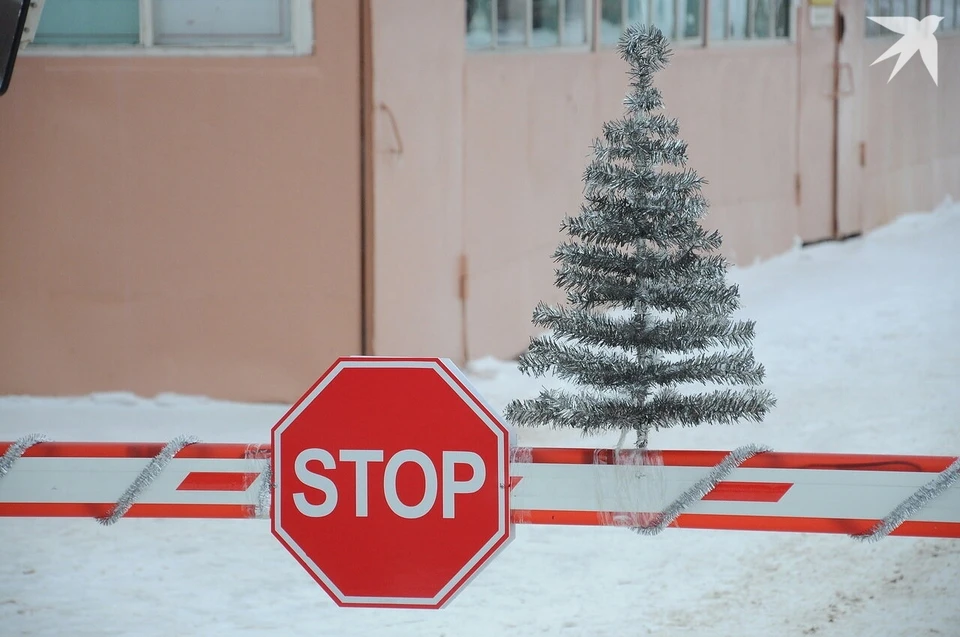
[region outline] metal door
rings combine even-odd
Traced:
[[[797,36],[799,53],[798,92],[798,170],[796,183],[800,238],[807,243],[836,237],[835,202],[836,151],[837,115],[836,111],[837,23],[833,0],[808,0],[798,4]]]
[[[861,0],[837,0],[837,50],[835,103],[836,107],[836,121],[835,222],[834,235],[839,238],[860,234],[863,229],[863,167],[865,163],[866,151],[863,130],[863,91],[858,91],[858,87],[863,87],[864,71],[865,3]]]

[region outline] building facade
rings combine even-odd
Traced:
[[[743,265],[781,253],[795,244],[856,235],[960,193],[960,15],[959,0],[467,0],[242,0],[189,0],[46,0],[34,40],[19,59],[10,90],[0,101],[0,346],[0,393],[73,394],[95,391],[176,392],[245,400],[293,401],[337,356],[356,354],[448,356],[456,360],[519,354],[531,333],[530,314],[537,300],[556,300],[551,254],[560,240],[559,221],[579,209],[582,171],[603,121],[619,115],[628,78],[613,45],[625,25],[637,21],[659,25],[675,42],[672,62],[657,81],[690,149],[690,164],[708,180],[709,225],[722,230],[729,259]],[[888,84],[892,61],[870,66],[897,39],[865,16],[940,14],[938,86],[915,58]]]

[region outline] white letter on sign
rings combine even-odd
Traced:
[[[300,481],[307,486],[320,490],[326,495],[322,504],[311,504],[302,492],[294,493],[293,498],[296,508],[304,515],[311,517],[322,517],[331,513],[336,506],[338,498],[337,490],[333,481],[326,477],[312,472],[307,468],[307,463],[311,461],[319,461],[325,469],[335,469],[335,462],[333,456],[325,450],[316,448],[308,448],[301,452],[295,460],[295,474]]]
[[[443,451],[443,493],[442,498],[443,518],[455,518],[454,512],[455,494],[469,494],[478,491],[485,481],[485,467],[482,459],[477,453],[462,451]],[[471,467],[473,473],[470,479],[464,482],[455,482],[455,468],[457,464],[466,464]]]
[[[386,465],[384,477],[384,492],[387,503],[396,514],[407,519],[414,519],[422,517],[428,513],[436,501],[438,487],[436,470],[430,458],[422,452],[415,450],[408,449],[401,451],[394,455]],[[408,506],[401,501],[397,492],[397,475],[400,467],[407,462],[412,462],[418,464],[423,472],[425,479],[425,488],[423,497],[419,503],[413,506]]]
[[[383,462],[383,450],[342,450],[339,457],[342,462],[356,462],[356,517],[368,517],[368,470],[367,466],[369,462]]]

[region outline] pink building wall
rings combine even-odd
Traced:
[[[0,193],[0,356],[0,393],[73,394],[99,390],[172,391],[246,400],[294,400],[336,356],[350,354],[513,357],[528,343],[531,311],[538,300],[554,300],[552,251],[561,240],[559,221],[579,209],[582,172],[602,122],[619,114],[627,78],[615,51],[482,53],[465,52],[462,3],[445,0],[329,0],[315,4],[315,54],[288,58],[20,58],[15,85],[0,102]],[[801,28],[795,41],[679,49],[657,83],[690,148],[690,162],[707,180],[711,211],[706,223],[724,232],[726,254],[739,265],[784,252],[798,239],[808,241],[869,230],[904,212],[931,208],[946,195],[960,196],[960,130],[950,113],[960,112],[959,37],[941,37],[939,89],[914,60],[888,85],[889,66],[868,66],[893,40],[862,38],[862,2],[839,0],[850,28],[838,49],[833,30]],[[853,72],[837,81],[835,62],[848,63]]]
[[[19,57],[12,89],[0,100],[0,207],[0,394],[75,394],[95,391],[176,392],[255,400],[289,400],[308,386],[336,355],[361,351],[361,286],[360,9],[353,0],[324,0],[315,20],[315,50],[312,56],[263,58]]]

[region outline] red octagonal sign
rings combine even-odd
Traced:
[[[272,532],[340,606],[440,608],[510,540],[508,469],[509,432],[471,388],[467,380],[453,364],[445,359],[350,357],[339,359],[272,429],[275,489],[272,510]]]

